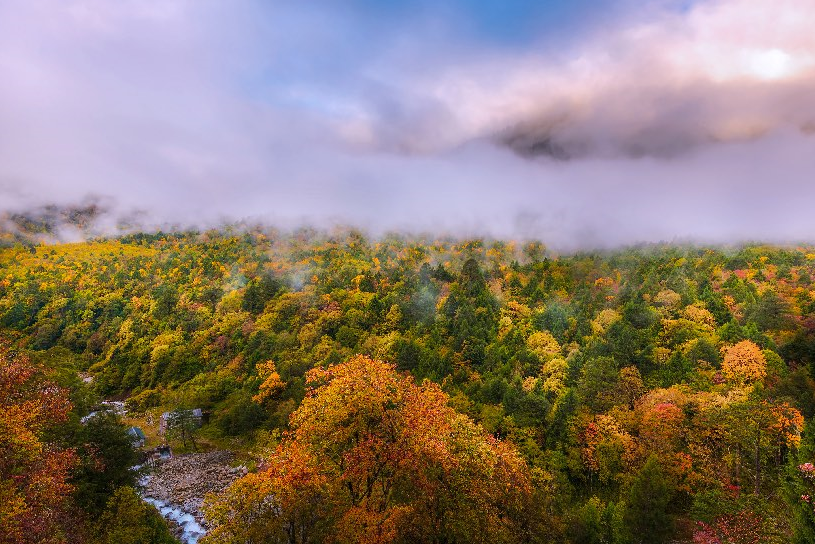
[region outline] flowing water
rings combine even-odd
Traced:
[[[205,528],[200,525],[193,515],[163,501],[151,497],[143,496],[143,500],[157,508],[161,514],[165,519],[172,520],[180,526],[183,532],[181,536],[181,540],[183,544],[197,544],[198,541],[206,532]]]
[[[170,520],[178,524],[182,531],[180,538],[182,544],[197,544],[199,539],[206,534],[206,530],[196,519],[192,514],[181,509],[171,504],[156,498],[144,495],[142,488],[141,497],[145,502],[155,507],[165,519]],[[143,475],[139,480],[139,486],[143,488],[147,481],[152,476],[148,475]],[[140,471],[144,465],[138,465],[131,468],[135,471]]]

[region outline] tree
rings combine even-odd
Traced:
[[[259,387],[259,392],[251,398],[252,400],[261,405],[265,404],[279,395],[286,386],[276,369],[275,363],[271,360],[257,365],[256,369],[259,377],[262,381]]]
[[[629,528],[635,542],[645,544],[659,544],[666,541],[673,531],[673,522],[667,510],[670,499],[670,489],[666,481],[659,460],[652,454],[634,478],[628,492],[628,509],[626,519]]]
[[[815,541],[815,508],[813,504],[815,500],[815,466],[810,461],[799,465],[791,470],[793,476],[787,481],[788,500],[793,512],[794,544],[804,544]]]
[[[621,400],[616,394],[616,389],[619,378],[619,371],[616,361],[609,357],[596,357],[587,360],[583,365],[578,385],[583,402],[595,412],[602,412]]]
[[[750,340],[743,340],[728,349],[726,354],[722,363],[722,371],[727,379],[734,382],[741,383],[756,381],[762,379],[766,374],[767,363],[760,347]]]
[[[598,415],[587,425],[582,434],[583,447],[581,451],[584,465],[591,475],[597,475],[602,483],[609,484],[616,480],[630,466],[635,454],[635,444],[633,439],[619,424],[613,417],[606,415]]]
[[[602,518],[602,511],[604,506],[598,498],[595,496],[588,501],[576,512],[572,528],[572,541],[576,544],[601,544],[603,541]]]
[[[452,285],[449,295],[441,308],[442,319],[440,323],[444,331],[453,341],[453,347],[461,352],[463,357],[475,365],[479,365],[484,362],[486,345],[494,338],[497,333],[499,315],[497,302],[490,291],[477,262],[471,258],[465,262],[457,282]]]
[[[282,290],[283,286],[281,282],[269,274],[264,274],[248,283],[245,290],[242,302],[242,309],[254,314],[258,314],[263,310],[266,303]]]
[[[226,399],[225,406],[219,413],[214,422],[223,433],[230,436],[237,436],[251,432],[261,426],[267,417],[267,412],[243,391],[237,391]]]
[[[248,542],[260,534],[269,542],[303,543],[310,542],[511,542],[520,539],[532,492],[527,467],[516,451],[506,443],[485,435],[481,428],[448,406],[448,396],[430,381],[417,386],[411,378],[397,373],[394,366],[358,355],[344,363],[308,372],[309,392],[290,420],[291,430],[269,460],[265,470],[237,481],[222,496],[209,500],[206,510],[213,531],[205,538],[210,542]]]
[[[94,513],[101,512],[113,492],[121,486],[135,485],[135,474],[130,468],[138,462],[138,455],[132,444],[132,438],[125,427],[113,412],[103,411],[90,418],[79,431],[76,439],[80,461],[80,465],[72,480],[76,489],[74,494],[78,504],[83,508]]]
[[[165,436],[167,441],[176,440],[180,440],[185,448],[190,444],[193,449],[197,449],[197,444],[195,438],[201,421],[195,415],[193,410],[179,409],[171,412],[167,416]]]
[[[684,414],[675,404],[666,402],[657,404],[653,406],[643,406],[642,411],[640,436],[641,446],[648,452],[660,454],[661,458],[666,458],[678,448],[678,444],[684,421]]]
[[[46,380],[42,369],[34,365],[26,356],[15,353],[4,343],[0,341],[0,544],[16,544],[61,542],[64,538],[63,527],[69,519],[66,515],[68,498],[72,490],[68,477],[76,462],[76,456],[72,450],[62,448],[46,439],[46,433],[56,425],[65,421],[71,406],[65,390]]]
[[[178,544],[177,540],[172,535],[165,521],[154,507],[144,502],[132,487],[124,486],[117,489],[108,501],[105,509],[95,524],[93,538],[90,544]]]
[[[698,522],[693,535],[693,544],[760,544],[767,541],[763,530],[761,517],[755,513],[747,510],[743,510],[734,514],[721,516],[716,519],[711,523]]]
[[[527,341],[527,348],[533,353],[542,361],[546,361],[560,354],[561,347],[558,342],[550,332],[546,331],[537,331],[530,335]]]
[[[768,290],[761,295],[756,303],[749,309],[748,314],[749,320],[755,323],[761,331],[778,330],[785,328],[789,324],[788,313],[788,307],[784,300],[780,298],[774,290]]]
[[[735,481],[744,487],[751,478],[754,495],[759,495],[762,484],[767,476],[773,476],[771,470],[780,471],[780,466],[788,451],[793,450],[800,442],[800,437],[803,426],[803,418],[797,410],[785,403],[771,403],[757,399],[748,399],[743,402],[733,404],[728,410],[729,421],[727,438],[736,453]]]
[[[635,366],[631,366],[620,369],[619,378],[617,385],[615,397],[627,401],[629,408],[633,410],[636,400],[640,398],[645,392],[645,387],[639,370]]]
[[[629,540],[625,529],[623,516],[624,512],[624,505],[612,503],[604,504],[598,497],[593,496],[575,513],[573,523],[570,529],[570,541],[576,544],[627,544]]]

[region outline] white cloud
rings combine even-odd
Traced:
[[[44,202],[77,202],[89,194],[108,196],[120,211],[144,209],[156,220],[189,224],[248,217],[283,223],[344,221],[381,231],[392,228],[433,229],[541,237],[561,247],[694,237],[708,240],[812,238],[815,164],[812,133],[815,120],[813,63],[815,15],[804,0],[726,0],[700,3],[685,13],[647,10],[559,50],[537,47],[510,50],[446,39],[438,27],[379,27],[336,8],[275,2],[44,0],[0,2],[0,209]],[[562,150],[581,160],[566,162],[525,160],[492,143],[497,138],[514,143],[517,151]]]
[[[533,146],[548,141],[572,155],[596,154],[671,155],[713,142],[756,138],[780,127],[803,127],[815,120],[815,103],[810,99],[815,88],[815,19],[810,0],[715,0],[698,4],[685,13],[663,12],[646,20],[628,19],[563,52],[532,51],[498,54],[477,52],[469,59],[446,64],[444,57],[428,56],[428,63],[437,63],[436,69],[422,77],[408,71],[394,84],[404,104],[431,104],[425,113],[432,121],[440,110],[448,116],[440,126],[431,122],[401,126],[400,138],[371,138],[370,134],[389,133],[394,119],[369,114],[347,121],[354,134],[366,134],[366,141],[384,148],[431,152],[450,148],[467,141],[506,133],[516,145]]]

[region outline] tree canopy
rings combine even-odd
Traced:
[[[345,362],[309,372],[307,396],[291,417],[290,431],[262,470],[235,483],[225,495],[213,500],[207,509],[214,526],[206,542],[244,542],[253,540],[252,535],[264,535],[268,542],[513,542],[519,540],[532,491],[527,466],[513,446],[489,436],[477,425],[448,406],[448,397],[431,381],[417,386],[411,377],[398,374],[394,366],[359,355]]]
[[[370,239],[355,229],[281,231],[239,226],[201,232],[141,233],[69,244],[42,245],[10,235],[0,250],[0,330],[36,371],[6,387],[15,394],[2,399],[6,454],[2,493],[8,498],[3,522],[18,535],[35,516],[45,527],[69,505],[87,517],[95,515],[126,482],[112,467],[125,457],[105,454],[106,444],[118,443],[120,421],[92,436],[77,423],[102,398],[126,399],[129,410],[146,421],[164,412],[200,408],[207,419],[195,433],[195,445],[236,448],[257,467],[212,511],[225,536],[244,529],[250,541],[269,531],[286,542],[285,527],[297,527],[302,541],[322,538],[432,541],[432,537],[563,542],[633,542],[644,529],[632,521],[638,509],[665,516],[677,541],[719,537],[743,521],[762,542],[806,541],[815,525],[810,474],[798,468],[815,461],[811,423],[815,413],[815,247],[754,245],[731,247],[660,245],[558,254],[539,243],[386,235]],[[643,490],[660,488],[660,479],[668,485],[667,501],[645,502]],[[170,432],[169,441],[181,447],[193,436]],[[34,489],[51,489],[48,500],[33,500]],[[54,475],[52,485],[32,485],[43,474]]]

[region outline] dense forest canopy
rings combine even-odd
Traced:
[[[83,396],[125,400],[132,413],[200,407],[210,416],[201,433],[216,443],[259,454],[257,468],[210,504],[213,542],[254,542],[260,533],[277,542],[496,542],[651,543],[678,539],[700,543],[811,542],[815,535],[812,419],[815,414],[815,247],[752,245],[729,247],[653,245],[609,251],[555,255],[539,242],[443,239],[394,235],[371,239],[354,229],[278,231],[249,228],[143,234],[48,246],[9,238],[0,252],[0,326],[15,350],[27,353],[60,388],[73,402],[42,416],[52,422],[86,414],[93,404]],[[90,470],[79,446],[41,424],[4,409],[0,431],[54,447],[27,446],[5,476],[59,462],[64,472]],[[89,513],[133,506],[123,490],[134,482],[101,483],[97,474],[54,494],[73,495]],[[2,387],[26,389],[10,402],[28,403],[40,390],[18,375],[19,356],[6,351]],[[19,531],[30,513],[4,506],[0,522]],[[0,491],[25,506],[27,483],[16,478]],[[243,514],[249,521],[237,530],[230,522]]]

